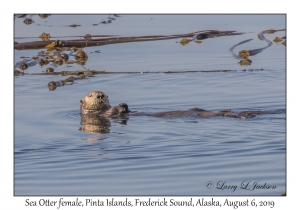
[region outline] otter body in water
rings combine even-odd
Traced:
[[[120,117],[123,113],[127,113],[129,112],[127,104],[119,104],[119,106],[113,107],[112,108],[109,102],[108,97],[104,92],[98,91],[94,91],[88,94],[80,100],[80,113],[82,114],[86,114],[99,115],[103,117]]]
[[[235,112],[234,112],[230,109],[226,110],[222,110],[218,112],[213,112],[202,109],[196,108],[191,108],[193,109],[185,110],[181,110],[164,112],[150,113],[152,114],[146,113],[128,113],[127,117],[128,116],[148,116],[157,117],[168,118],[185,117],[190,116],[207,117],[220,116],[238,118],[242,118],[242,119],[255,117],[254,113],[255,114],[262,114],[263,112],[258,110],[254,111]]]
[[[255,117],[255,114],[270,114],[275,113],[270,111],[263,111],[257,110],[253,111],[233,112],[231,109],[227,110],[222,110],[218,112],[213,112],[202,109],[197,108],[193,108],[188,110],[180,110],[174,111],[153,113],[133,112],[130,111],[126,103],[122,103],[112,108],[109,102],[108,97],[104,92],[98,91],[94,91],[84,96],[80,102],[80,106],[81,114],[87,114],[98,115],[102,117],[111,118],[120,118],[130,116],[147,116],[169,118],[180,117],[193,116],[206,117],[219,116],[239,118],[245,119],[246,118],[251,118]]]

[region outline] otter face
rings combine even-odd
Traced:
[[[111,108],[111,106],[109,102],[108,97],[104,92],[98,91],[94,91],[88,94],[80,100],[81,106],[81,114],[99,114],[103,113],[109,109]]]

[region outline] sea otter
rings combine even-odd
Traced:
[[[122,103],[112,108],[109,102],[108,97],[104,92],[100,91],[94,91],[84,96],[80,102],[80,111],[82,115],[90,114],[91,115],[97,115],[102,117],[111,118],[121,118],[131,116],[147,116],[169,118],[192,116],[206,117],[219,116],[239,118],[245,119],[246,118],[251,118],[255,117],[255,114],[271,114],[275,112],[269,111],[264,111],[256,110],[252,111],[234,112],[230,109],[226,110],[222,110],[218,112],[213,112],[198,108],[194,108],[187,110],[182,110],[163,112],[154,113],[132,112],[129,109],[127,103]]]

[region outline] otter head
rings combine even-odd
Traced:
[[[88,94],[80,100],[81,114],[99,114],[103,113],[109,109],[111,108],[111,106],[109,102],[108,97],[104,92],[98,91],[94,91]]]

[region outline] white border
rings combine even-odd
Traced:
[[[299,26],[299,18],[298,5],[289,2],[265,0],[261,1],[215,1],[161,1],[153,0],[149,2],[141,1],[122,1],[118,0],[108,1],[88,1],[87,3],[80,1],[68,1],[64,2],[55,0],[49,2],[37,1],[23,1],[17,0],[7,2],[2,4],[1,19],[2,51],[1,56],[2,60],[1,71],[2,75],[1,90],[1,97],[5,97],[10,103],[1,102],[1,109],[4,110],[3,114],[1,130],[3,130],[1,150],[1,208],[6,209],[32,209],[24,206],[26,197],[14,197],[13,194],[13,96],[13,75],[12,71],[13,61],[13,13],[65,13],[68,11],[72,13],[143,13],[170,13],[174,14],[191,13],[236,13],[240,14],[249,13],[287,13],[287,35],[288,39],[287,52],[287,123],[287,158],[288,162],[287,181],[288,197],[228,197],[229,199],[234,200],[256,199],[259,200],[274,200],[276,203],[275,208],[291,206],[297,206],[298,199],[296,197],[299,183],[296,178],[299,167],[297,163],[298,143],[297,132],[298,124],[295,119],[299,112],[297,105],[299,94],[297,94],[299,81],[297,75],[300,70],[297,67],[296,63],[299,59],[298,41],[296,38]],[[188,200],[188,197],[174,197],[179,200]],[[217,197],[214,199],[224,201],[226,197]],[[58,200],[60,197],[41,197]],[[35,199],[39,201],[40,197],[27,197],[30,199]],[[66,197],[70,200],[77,197]],[[121,200],[127,197],[116,197]],[[79,197],[83,200],[89,197]],[[109,209],[119,209],[117,206]],[[103,200],[107,197],[98,197]],[[134,197],[128,197],[134,201]],[[90,207],[96,209],[101,207]],[[48,209],[54,209],[49,206]]]

